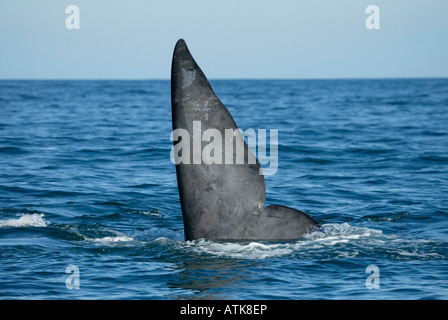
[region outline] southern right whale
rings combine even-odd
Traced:
[[[260,172],[261,168],[259,163],[244,141],[231,114],[215,94],[208,80],[193,58],[184,40],[180,38],[175,47],[172,61],[171,80],[171,91],[173,132],[188,133],[187,138],[173,135],[174,147],[179,143],[190,146],[194,144],[193,138],[194,134],[202,134],[209,129],[217,130],[225,138],[225,129],[232,129],[235,135],[231,138],[241,142],[245,152],[244,163],[205,163],[199,151],[192,148],[191,156],[193,160],[186,163],[179,161],[185,155],[175,152],[177,180],[184,225],[185,240],[204,239],[218,239],[275,240],[296,239],[320,227],[319,223],[302,211],[282,205],[270,205],[265,207],[265,184],[264,177]],[[237,158],[235,152],[227,150],[223,138],[221,150],[225,150],[225,157]],[[201,141],[201,151],[208,143]],[[190,141],[182,141],[182,139],[190,139]],[[199,127],[194,125],[200,123]]]

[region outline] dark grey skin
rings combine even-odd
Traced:
[[[193,240],[203,238],[207,239],[248,240],[282,240],[297,239],[319,227],[321,225],[304,212],[281,205],[272,205],[265,207],[265,184],[259,163],[248,147],[240,133],[236,131],[234,139],[243,139],[245,154],[244,164],[237,164],[233,153],[233,164],[225,163],[223,154],[222,164],[205,164],[201,158],[201,164],[189,164],[181,163],[176,165],[177,178],[185,232],[185,240]],[[193,155],[193,121],[201,121],[201,132],[213,127],[222,133],[222,150],[225,150],[224,141],[225,129],[237,129],[237,125],[229,112],[216,95],[204,74],[191,55],[184,40],[180,39],[175,46],[172,63],[171,88],[173,129],[186,129],[190,136],[191,155]],[[202,143],[201,150],[210,142],[206,141]]]

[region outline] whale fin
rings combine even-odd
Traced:
[[[211,239],[291,239],[298,238],[312,230],[312,226],[320,226],[316,221],[301,211],[283,206],[272,205],[264,208],[265,200],[265,183],[259,162],[248,147],[235,122],[230,113],[214,92],[208,80],[192,56],[184,40],[180,39],[175,46],[172,63],[171,82],[172,116],[174,137],[174,156],[176,160],[176,171],[186,239],[191,240],[202,238]],[[244,150],[244,155],[239,154],[237,150]]]

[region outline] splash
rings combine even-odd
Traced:
[[[199,254],[206,254],[221,257],[240,259],[262,259],[287,256],[305,251],[311,251],[327,247],[331,247],[346,243],[360,241],[364,239],[375,238],[382,235],[382,231],[363,227],[357,227],[345,223],[341,224],[324,224],[322,231],[318,231],[308,235],[301,239],[291,242],[262,242],[264,241],[250,242],[237,241],[231,242],[221,242],[202,239],[193,241],[188,241],[184,243],[185,248]]]
[[[46,227],[50,223],[44,219],[44,214],[21,214],[19,218],[15,219],[11,219],[3,220],[0,221],[0,227]]]

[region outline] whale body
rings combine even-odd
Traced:
[[[174,49],[171,74],[171,92],[173,132],[184,133],[179,139],[179,134],[173,138],[177,180],[184,225],[185,240],[208,239],[249,240],[280,240],[297,239],[319,227],[319,223],[302,211],[282,205],[273,205],[265,206],[265,183],[259,162],[248,147],[229,111],[215,94],[208,80],[192,56],[184,40],[180,38]],[[207,161],[201,153],[210,141],[198,140],[194,136],[201,136],[208,132],[221,133],[222,141],[215,140],[215,152],[223,150],[222,163]],[[237,159],[237,148],[225,148],[235,144],[243,147],[245,157]],[[192,148],[180,150],[178,143]],[[226,140],[232,139],[229,144],[225,145]]]

